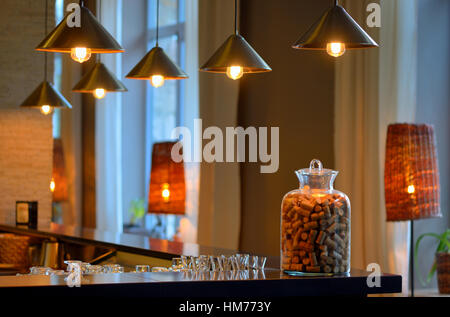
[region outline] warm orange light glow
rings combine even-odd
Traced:
[[[53,107],[52,107],[48,105],[44,105],[40,107],[40,112],[45,115],[51,114],[53,111]]]
[[[52,193],[55,191],[55,187],[56,187],[54,179],[52,177],[50,184],[50,189]]]
[[[236,80],[242,77],[244,73],[243,67],[239,66],[229,66],[231,67],[227,67],[227,71],[226,72],[227,76],[231,79]]]
[[[162,186],[163,190],[162,191],[162,196],[165,202],[168,202],[170,197],[170,195],[169,184],[165,183]]]
[[[327,53],[332,56],[334,57],[338,57],[343,55],[345,52],[345,44],[336,42],[332,42],[327,44]]]
[[[415,188],[414,185],[409,185],[407,189],[407,191],[409,194],[413,194],[415,192]]]
[[[104,89],[100,88],[96,89],[95,90],[93,93],[94,97],[98,99],[101,99],[105,97],[106,93],[106,91]]]
[[[151,85],[156,88],[163,86],[165,81],[164,77],[161,75],[153,75],[150,80]]]
[[[71,49],[71,58],[76,61],[80,63],[82,63],[88,60],[91,56],[91,49],[83,47],[77,47]]]

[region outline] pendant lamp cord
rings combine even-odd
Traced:
[[[156,47],[158,47],[159,33],[159,0],[157,0],[157,7],[156,12],[157,10],[156,19]]]
[[[48,7],[48,0],[45,0],[45,14],[44,31],[45,29],[44,37],[48,36],[47,35],[47,31]],[[44,52],[44,80],[47,81],[47,52]]]
[[[101,23],[102,7],[101,0],[98,0],[98,12],[96,12],[96,13],[98,17],[98,19],[101,25]],[[101,62],[101,54],[96,54],[96,61]]]
[[[234,9],[235,13],[234,11],[235,18],[234,16],[235,20],[234,22],[235,26],[234,24],[235,28],[235,32],[236,36],[238,34],[237,21],[237,0],[235,0],[235,9],[234,7],[235,11]]]

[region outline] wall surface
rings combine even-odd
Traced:
[[[16,201],[38,201],[38,220],[40,225],[48,225],[51,219],[51,194],[49,188],[52,170],[52,155],[53,147],[51,117],[44,116],[35,110],[0,110],[0,222],[15,223],[15,207]]]
[[[253,252],[279,255],[280,232],[280,204],[285,193],[299,186],[294,171],[308,166],[312,158],[321,159],[325,167],[333,168],[334,160],[333,140],[334,118],[334,70],[333,59],[323,52],[299,51],[290,47],[329,6],[331,2],[327,0],[313,1],[284,0],[280,1],[266,0],[241,0],[241,33],[274,70],[270,73],[243,76],[241,80],[238,125],[245,127],[249,126],[262,127],[280,127],[280,163],[278,172],[271,174],[260,174],[258,163],[245,163],[241,164],[242,202],[241,249]]]
[[[15,201],[20,200],[38,201],[39,208],[38,217],[40,224],[45,224],[49,222],[51,217],[51,194],[49,188],[52,169],[52,124],[51,117],[41,115],[39,111],[19,108],[20,103],[34,90],[43,79],[44,75],[44,54],[34,51],[35,47],[44,36],[44,17],[45,1],[25,0],[18,1],[12,0],[2,0],[0,14],[0,148],[0,222],[9,221],[15,221]],[[49,0],[49,28],[53,23],[53,5]],[[49,75],[52,69],[51,54],[49,54]]]
[[[450,203],[450,146],[449,142],[450,132],[449,120],[450,116],[450,41],[450,2],[446,0],[418,0],[419,21],[418,55],[417,108],[416,119],[417,123],[434,124],[437,141],[441,192],[441,211],[443,215],[443,219],[426,219],[415,222],[415,240],[421,234],[427,232],[442,233],[446,228],[450,228],[450,219],[449,215]],[[419,251],[419,268],[415,278],[417,287],[423,288],[437,287],[436,278],[432,278],[432,284],[424,286],[419,283],[419,273],[424,279],[433,262],[436,243],[432,238],[425,238],[421,244]]]

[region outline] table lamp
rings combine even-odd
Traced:
[[[67,181],[65,166],[64,155],[62,140],[58,138],[55,138],[53,143],[53,161],[52,178],[50,184],[50,189],[52,193],[52,198],[53,202],[58,202],[67,201],[68,198]]]
[[[185,215],[185,202],[186,196],[185,187],[184,166],[184,162],[174,162],[171,157],[171,153],[173,146],[178,142],[162,142],[153,144],[152,157],[152,163],[150,179],[150,186],[148,200],[148,213]]]
[[[439,174],[437,159],[436,141],[433,126],[424,124],[397,124],[388,125],[386,145],[385,168],[384,182],[385,186],[385,198],[387,221],[410,221],[411,232],[410,237],[410,262],[411,296],[414,297],[414,242],[413,221],[426,218],[441,217],[440,206],[440,197]]]

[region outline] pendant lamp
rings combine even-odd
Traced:
[[[104,98],[107,92],[124,92],[128,91],[122,82],[111,72],[107,68],[100,60],[101,58],[99,55],[99,61],[97,61],[92,69],[84,75],[78,83],[73,87],[72,91],[82,93],[92,93],[95,98],[100,99]],[[101,11],[101,2],[99,2],[99,11]]]
[[[334,57],[338,57],[343,55],[347,49],[356,49],[378,47],[378,45],[356,22],[346,11],[343,7],[338,4],[338,0],[334,0],[334,5],[323,14],[312,26],[309,30],[298,39],[292,47],[298,49],[321,50],[326,50],[328,54]]]
[[[90,57],[92,53],[122,53],[124,50],[108,31],[102,26],[89,9],[84,6],[84,1],[80,0],[80,22],[79,27],[73,24],[73,15],[77,13],[76,10],[72,13],[67,14],[66,16],[53,31],[49,33],[46,37],[36,48],[36,50],[43,51],[69,53],[71,54],[72,59],[80,63],[87,61]]]
[[[20,106],[21,107],[38,108],[43,114],[47,115],[52,113],[54,108],[72,108],[69,102],[65,99],[63,95],[58,92],[47,80],[47,53],[44,53],[44,81],[24,100]],[[45,35],[47,32],[48,6],[48,0],[45,0]]]
[[[258,73],[272,71],[269,66],[258,54],[242,36],[238,34],[237,23],[237,0],[235,0],[235,13],[234,34],[230,35],[226,41],[222,45],[204,65],[200,69],[201,71],[217,73],[226,73],[228,77],[234,80],[241,78],[244,73]]]
[[[126,78],[132,79],[149,80],[152,86],[156,88],[162,86],[166,80],[186,79],[188,76],[179,66],[175,64],[158,44],[159,32],[159,0],[157,0],[157,11],[156,40],[156,44],[126,76]]]
[[[73,87],[72,91],[82,93],[92,93],[96,99],[100,99],[104,98],[107,92],[124,92],[128,91],[127,89],[121,81],[117,79],[115,75],[109,71],[105,65],[101,62],[97,62],[91,70],[83,76],[79,82]]]

